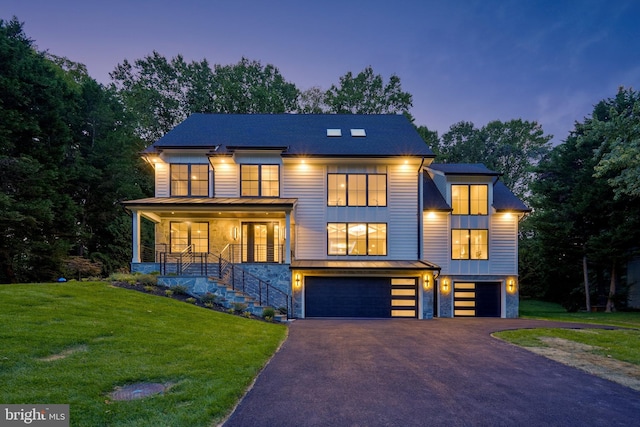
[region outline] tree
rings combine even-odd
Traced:
[[[296,111],[299,91],[294,84],[286,81],[275,66],[268,64],[264,66],[258,61],[251,61],[243,57],[236,65],[215,65],[214,70],[215,92],[214,111],[221,113],[283,113]]]
[[[515,194],[524,199],[528,197],[529,185],[534,178],[532,169],[550,149],[550,143],[551,135],[545,135],[539,123],[515,119],[507,122],[493,121],[478,130],[473,123],[463,121],[452,125],[449,131],[443,135],[439,143],[433,143],[432,147],[441,162],[452,163],[483,163],[489,168],[503,173],[502,180]]]
[[[628,260],[640,237],[640,204],[637,199],[616,197],[606,175],[594,180],[595,168],[611,153],[609,143],[614,136],[625,132],[626,123],[615,120],[626,111],[630,111],[635,101],[628,96],[617,96],[616,98],[602,101],[595,106],[592,114],[581,123],[577,123],[574,130],[563,144],[555,147],[537,168],[537,180],[532,184],[534,215],[527,221],[531,229],[531,237],[528,242],[535,257],[543,261],[530,276],[546,283],[545,297],[552,299],[568,301],[569,305],[577,306],[578,296],[584,295],[587,308],[591,302],[589,296],[596,296],[596,303],[601,305],[603,298],[607,303],[608,309],[612,309],[616,295],[616,284],[619,280],[618,269]],[[595,283],[595,289],[591,288],[590,283]],[[523,282],[523,288],[529,284]]]
[[[609,107],[606,118],[601,120],[594,116],[591,124],[594,131],[601,135],[602,143],[598,150],[598,154],[601,158],[595,167],[595,178],[605,178],[614,190],[616,198],[630,197],[635,198],[640,197],[640,93],[629,89],[620,88],[615,98],[615,104],[625,106],[619,109],[609,105],[603,105],[603,109]]]
[[[341,77],[339,85],[332,85],[325,95],[324,103],[330,108],[327,112],[341,114],[408,114],[412,103],[412,95],[407,92],[402,91],[400,78],[394,74],[385,85],[381,75],[375,75],[371,66],[368,66],[355,77],[349,72]]]

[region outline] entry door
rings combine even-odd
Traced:
[[[278,223],[268,222],[252,222],[250,223],[243,223],[242,228],[242,253],[243,262],[251,263],[266,262],[279,262],[279,254],[276,250],[275,239],[279,231]]]

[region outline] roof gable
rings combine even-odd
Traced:
[[[282,156],[325,156],[364,157],[409,156],[434,157],[433,153],[422,139],[408,119],[402,115],[390,115],[282,114],[198,114],[193,114],[145,150],[149,152],[172,148],[207,148],[218,154],[226,154],[239,149],[276,149],[285,148]],[[340,136],[328,136],[327,129],[341,129]]]
[[[439,172],[445,175],[468,175],[499,176],[503,174],[490,170],[484,164],[478,163],[433,163],[428,166],[431,170]]]

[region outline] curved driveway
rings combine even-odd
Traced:
[[[519,319],[459,319],[411,320],[323,320],[317,319],[297,320],[291,324],[288,339],[260,375],[251,389],[224,425],[228,427],[243,426],[495,426],[627,426],[640,424],[640,392],[563,365],[491,337],[491,333],[499,330],[538,327],[577,327],[571,324]]]

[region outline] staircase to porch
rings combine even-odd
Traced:
[[[218,302],[228,309],[234,309],[247,305],[245,311],[260,317],[265,307],[271,307],[277,312],[273,320],[281,321],[290,318],[292,311],[292,300],[290,295],[258,277],[246,271],[237,264],[228,260],[234,258],[229,246],[224,249],[220,255],[209,253],[195,253],[191,245],[178,254],[171,254],[167,252],[157,252],[156,258],[159,262],[160,269],[159,284],[171,287],[180,285],[187,287],[189,293],[196,297],[201,297],[209,293],[215,295]],[[285,311],[287,315],[278,315],[279,311]]]

